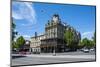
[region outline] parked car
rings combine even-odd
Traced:
[[[80,49],[78,50],[83,51],[85,49]]]
[[[91,48],[90,51],[95,51],[95,49]]]
[[[65,48],[65,52],[69,52],[71,50],[67,48],[66,50]]]
[[[21,52],[18,53],[20,54],[26,54],[26,52],[25,51],[21,51]]]
[[[40,54],[40,52],[33,52],[33,54]]]
[[[88,53],[89,53],[89,49],[84,49],[83,52]]]

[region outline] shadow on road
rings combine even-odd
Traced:
[[[12,59],[20,58],[25,57],[27,56],[12,56]]]

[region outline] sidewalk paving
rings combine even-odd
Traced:
[[[95,55],[59,55],[53,56],[53,54],[51,55],[40,55],[42,54],[38,55],[32,54],[31,55],[27,55],[25,56],[32,57],[47,57],[51,58],[49,57],[54,58],[84,58],[88,59],[95,58]]]

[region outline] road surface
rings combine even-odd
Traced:
[[[65,63],[69,62],[67,63],[72,62],[76,62],[89,61],[95,61],[95,53],[91,52],[93,53],[89,53],[77,52],[68,52],[66,53],[57,53],[56,56],[53,56],[52,53],[50,53],[44,54],[46,53],[38,54],[24,55],[13,55],[12,62],[12,66],[23,65],[31,65],[44,64],[60,63],[64,63],[67,62]],[[15,57],[16,56],[18,57]]]

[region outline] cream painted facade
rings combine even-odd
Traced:
[[[32,42],[30,44],[31,52],[35,53],[33,52],[39,52],[40,54],[41,50],[40,48],[41,42],[42,41],[40,40],[45,39],[45,35],[39,35],[41,36],[33,37],[32,37],[30,41]]]

